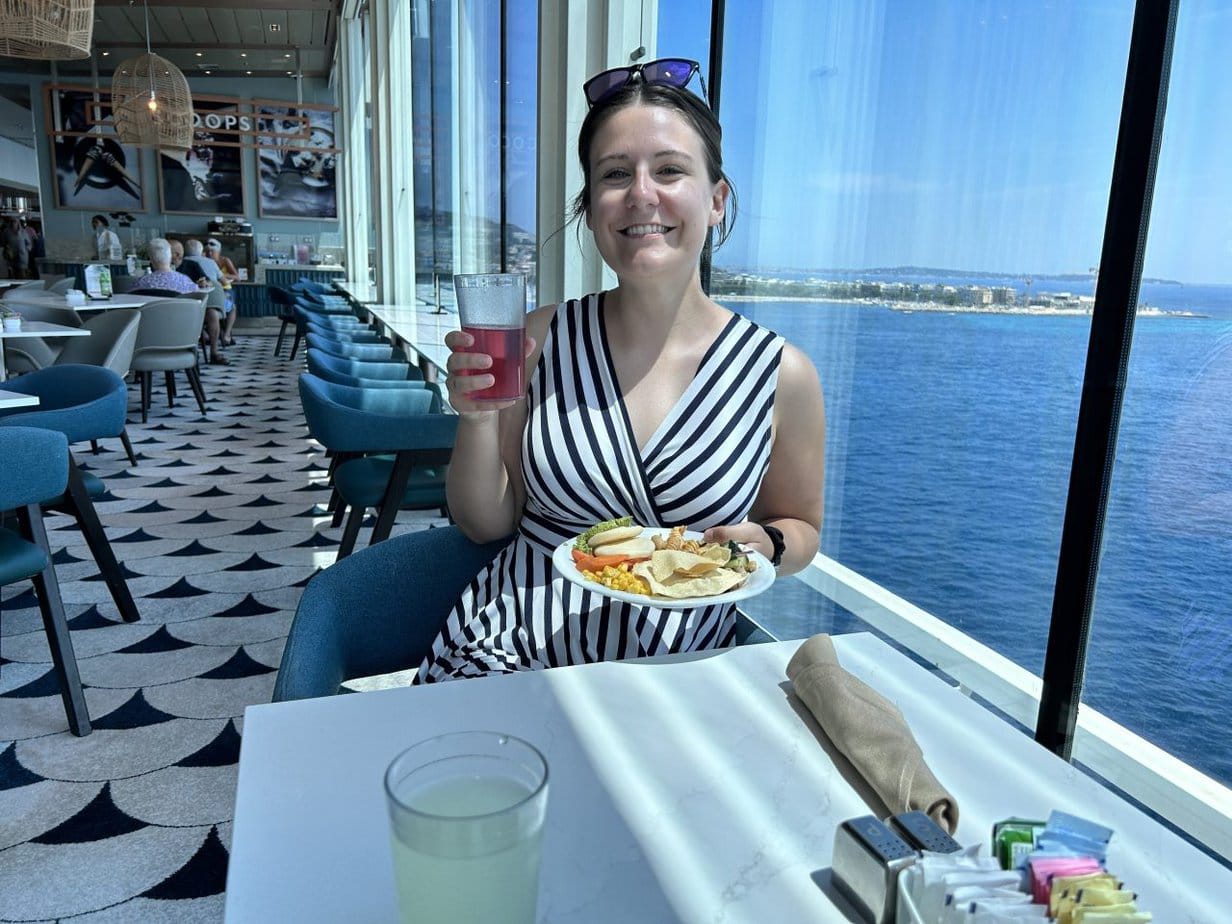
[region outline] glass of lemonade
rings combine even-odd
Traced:
[[[541,837],[548,792],[548,768],[542,753],[524,740],[502,733],[480,731],[445,734],[414,745],[397,756],[386,771],[385,782],[396,881],[403,920],[414,924],[500,922],[504,924],[534,924],[536,911]]]
[[[526,282],[524,274],[462,274],[453,276],[461,329],[474,338],[474,344],[467,352],[486,353],[492,358],[491,368],[462,374],[492,374],[495,380],[493,386],[469,393],[469,397],[478,400],[506,401],[522,398],[525,388],[524,375],[525,359],[524,352],[526,305]]]

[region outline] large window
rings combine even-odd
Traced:
[[[1210,113],[1232,111],[1232,63],[1225,52],[1232,40],[1232,12],[1225,3],[1187,2],[1180,7],[1169,97],[1140,300],[1153,309],[1190,312],[1198,317],[1137,317],[1095,603],[1084,701],[1223,783],[1232,784],[1232,751],[1225,745],[1227,716],[1232,709],[1232,403],[1232,166],[1226,156],[1228,127]]]
[[[527,273],[533,286],[535,271],[535,162],[537,11],[531,0],[468,0],[462,4],[417,0],[412,4],[416,252],[417,290],[423,298],[435,299],[437,284],[444,301],[452,301],[451,276],[456,272],[510,271]]]

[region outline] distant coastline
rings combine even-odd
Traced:
[[[1052,317],[1090,316],[1092,308],[1088,306],[1058,307],[1043,305],[995,305],[982,306],[914,301],[894,301],[873,298],[822,296],[733,294],[714,290],[710,295],[717,300],[746,303],[777,302],[854,304],[869,307],[886,308],[904,313],[923,312],[954,314],[1013,315]],[[1171,317],[1202,319],[1210,316],[1190,311],[1164,309],[1148,305],[1138,305],[1137,317]]]
[[[825,279],[816,275],[803,279],[779,278],[750,273],[738,273],[715,268],[712,276],[711,295],[716,298],[742,302],[767,302],[836,303],[888,308],[905,313],[919,312],[1064,317],[1091,316],[1095,297],[1067,292],[1031,291],[1032,278],[1023,276],[1028,291],[1023,292],[1010,285],[953,285],[942,282],[858,278],[844,279]],[[1185,309],[1167,309],[1139,303],[1137,317],[1206,318],[1210,316]]]

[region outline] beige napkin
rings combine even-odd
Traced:
[[[887,699],[840,666],[831,637],[821,633],[808,639],[794,654],[785,671],[795,691],[828,736],[894,814],[920,809],[951,834],[956,831],[959,813],[955,798],[941,785],[923,759],[922,752],[899,710]]]

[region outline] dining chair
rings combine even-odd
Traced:
[[[296,323],[296,319],[293,309],[295,299],[293,295],[284,288],[267,284],[265,288],[267,301],[275,306],[277,311],[277,318],[281,323],[273,353],[275,357],[279,355],[288,327]],[[299,345],[300,336],[297,332],[293,340],[291,352],[288,358],[293,359]]]
[[[11,287],[5,290],[0,296],[0,300],[8,300],[11,298],[19,298],[23,295],[28,296],[37,292],[41,292],[45,291],[45,284],[41,279],[24,282]]]
[[[469,540],[456,525],[413,531],[363,549],[317,573],[304,588],[286,638],[272,698],[276,702],[335,695],[348,680],[415,668],[430,654],[431,645],[466,586],[513,538],[509,537],[482,545]],[[774,641],[774,637],[745,613],[737,609],[735,644],[743,645]]]
[[[339,340],[319,333],[310,332],[305,335],[307,346],[338,358],[385,362],[395,361],[408,362],[403,351],[387,344],[357,343]]]
[[[9,373],[14,374],[32,371],[52,365],[65,345],[66,340],[80,338],[22,338],[3,341],[6,367]],[[23,320],[48,322],[70,327],[83,327],[82,319],[73,308],[40,302],[15,300],[5,302],[4,307],[21,315]]]
[[[96,314],[85,321],[82,326],[91,332],[90,337],[68,338],[52,365],[79,364],[94,365],[109,369],[124,379],[129,373],[142,313],[135,309],[113,309]],[[136,466],[137,460],[125,426],[119,435],[130,463]],[[98,440],[91,440],[92,448],[97,455],[99,449]]]
[[[435,383],[430,383],[420,379],[367,379],[333,371],[327,368],[319,367],[315,368],[310,365],[308,371],[327,382],[358,388],[377,388],[400,389],[413,388],[422,389],[427,388],[441,394],[439,386]]]
[[[127,405],[127,386],[115,372],[100,366],[64,364],[32,372],[5,382],[6,390],[39,397],[39,404],[33,407],[0,409],[0,427],[40,427],[61,432],[70,444],[119,437],[125,432]],[[43,506],[70,514],[76,519],[120,614],[125,621],[137,621],[139,614],[93,501],[107,491],[104,482],[92,473],[81,469],[69,452],[67,488],[61,496],[47,502]]]
[[[396,362],[366,361],[342,358],[316,349],[308,349],[307,354],[308,371],[324,378],[329,377],[325,373],[361,379],[366,383],[378,381],[402,382],[423,380],[423,374],[417,367],[405,362]]]
[[[183,370],[202,414],[206,414],[206,398],[198,366],[198,343],[207,307],[197,298],[178,298],[151,302],[141,307],[141,321],[130,367],[137,375],[141,390],[141,423],[147,423],[151,397],[153,373],[161,371],[165,377],[169,407],[174,407],[174,372]]]
[[[458,416],[442,413],[438,394],[430,389],[365,389],[333,384],[307,373],[299,375],[299,390],[310,435],[339,458],[333,470],[333,484],[338,496],[339,513],[349,507],[337,558],[343,559],[353,552],[367,508],[376,508],[377,516],[369,544],[376,544],[388,538],[399,509],[440,509],[447,516],[445,489],[446,470],[456,435]]]
[[[92,730],[42,513],[41,505],[62,495],[67,487],[69,468],[68,442],[63,433],[35,427],[12,426],[0,428],[0,459],[4,460],[4,477],[0,479],[0,514],[11,510],[15,524],[8,525],[0,518],[0,587],[30,579],[38,603],[70,730],[76,736],[86,736]]]
[[[345,328],[318,323],[310,319],[305,321],[305,332],[346,343],[371,344],[390,344],[389,338],[385,337],[366,327],[357,327]]]
[[[414,667],[426,657],[451,608],[469,582],[507,544],[508,539],[482,545],[472,542],[455,525],[411,532],[361,550],[319,572],[309,581],[300,599],[284,647],[272,698],[277,702],[337,694],[346,680]]]

